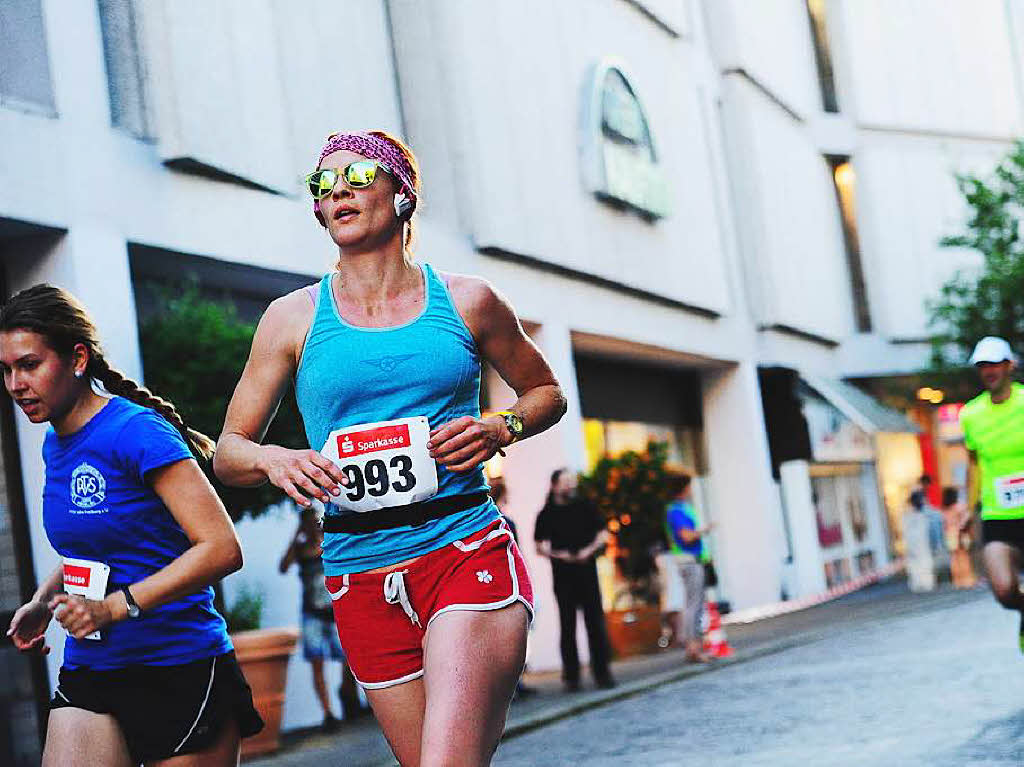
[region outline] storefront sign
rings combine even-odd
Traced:
[[[855,462],[872,461],[874,457],[874,450],[871,436],[841,413],[838,409],[825,400],[806,395],[803,399],[803,411],[808,427],[813,459],[817,462]]]
[[[963,403],[951,403],[940,406],[937,410],[938,424],[937,435],[943,442],[957,442],[963,440],[963,433],[959,419],[960,412],[963,407]]]
[[[600,199],[631,208],[647,218],[653,219],[665,217],[669,211],[667,184],[656,154],[647,117],[622,63],[612,59],[604,59],[593,68],[587,80],[584,95],[581,142],[583,171],[586,185]]]

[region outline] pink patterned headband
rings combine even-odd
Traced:
[[[399,194],[404,194],[412,208],[416,206],[417,196],[413,179],[413,170],[405,156],[396,146],[386,139],[366,133],[337,133],[330,135],[319,156],[317,168],[328,155],[340,150],[351,151],[384,164],[400,183]],[[319,222],[326,227],[326,223],[320,214],[319,201],[313,201],[313,212]],[[396,201],[396,214],[398,209]]]
[[[318,165],[331,153],[341,150],[351,151],[384,164],[400,182],[406,195],[415,200],[416,194],[413,178],[413,170],[405,156],[396,146],[386,139],[366,133],[337,133],[330,136],[320,154]]]

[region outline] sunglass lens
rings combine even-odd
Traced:
[[[349,184],[354,187],[365,187],[370,185],[374,180],[376,174],[377,166],[375,162],[371,161],[356,161],[347,166],[345,170],[346,179]]]
[[[307,179],[308,187],[311,194],[315,199],[321,199],[330,193],[333,189],[338,177],[335,171],[329,169],[325,169],[311,174]]]

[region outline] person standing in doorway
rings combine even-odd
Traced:
[[[965,504],[960,501],[958,488],[947,485],[942,491],[942,511],[947,547],[950,552],[950,567],[952,584],[957,588],[971,588],[977,583],[970,558],[971,534],[960,529],[959,524],[964,514]]]
[[[568,692],[580,689],[580,666],[576,641],[576,610],[582,610],[588,638],[591,672],[598,687],[607,689],[616,686],[609,668],[610,652],[597,574],[596,557],[609,541],[604,521],[595,507],[577,494],[577,475],[566,468],[560,468],[552,474],[547,502],[538,515],[535,526],[536,553],[551,560],[554,589],[560,617],[560,646],[563,669],[563,681]]]
[[[343,664],[339,695],[345,720],[350,720],[368,713],[359,700],[356,681],[347,663],[334,622],[332,601],[324,583],[324,571],[321,557],[323,536],[317,513],[313,507],[301,508],[299,526],[279,564],[281,574],[288,571],[293,563],[297,563],[302,588],[301,615],[301,629],[303,656],[311,665],[315,690],[323,712],[322,731],[331,732],[338,730],[340,722],[333,714],[324,674],[324,660],[334,660]]]
[[[670,490],[674,496],[666,511],[666,530],[670,553],[669,566],[675,568],[682,583],[682,598],[673,607],[675,642],[684,646],[687,661],[697,663],[709,662],[710,658],[702,652],[701,632],[700,628],[705,599],[704,592],[705,581],[703,537],[710,532],[712,525],[699,526],[691,496],[691,477],[681,474],[669,475]]]
[[[936,584],[935,562],[931,516],[924,491],[916,488],[910,495],[907,507],[902,518],[909,589],[914,592],[933,591]]]
[[[978,341],[970,360],[978,372],[985,391],[965,405],[960,414],[960,420],[970,458],[968,481],[968,502],[959,526],[965,530],[971,526],[974,509],[980,499],[983,541],[983,563],[993,594],[1002,606],[1021,613],[1018,644],[1024,653],[1024,595],[1020,591],[1019,577],[1024,549],[1024,386],[1014,381],[1015,357],[1007,341],[999,337],[989,336]]]

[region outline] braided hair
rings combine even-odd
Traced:
[[[0,308],[0,332],[22,329],[36,333],[44,338],[48,346],[64,358],[69,357],[77,344],[82,344],[87,348],[89,356],[86,372],[90,379],[97,381],[111,394],[123,397],[139,405],[155,410],[180,432],[194,454],[207,460],[212,457],[215,447],[214,441],[206,435],[187,426],[173,403],[158,396],[111,366],[104,356],[95,325],[80,301],[66,290],[43,283],[19,292]]]

